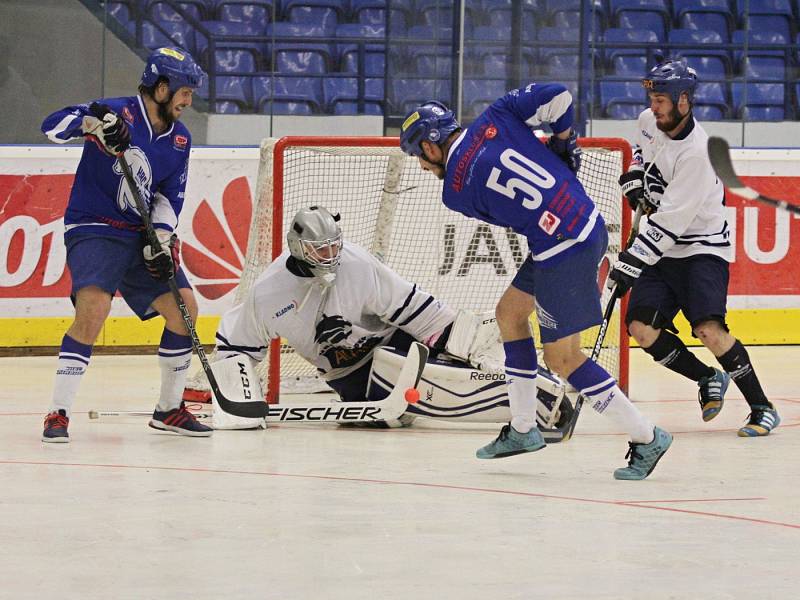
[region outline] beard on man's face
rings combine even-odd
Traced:
[[[176,120],[171,109],[172,109],[172,100],[175,94],[171,94],[167,100],[163,102],[157,102],[159,119],[160,118],[165,124],[169,125],[173,124]]]
[[[681,115],[676,105],[673,105],[669,115],[669,120],[664,123],[656,123],[658,129],[665,132],[671,131],[677,127],[681,121],[686,115]]]

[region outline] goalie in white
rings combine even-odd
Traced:
[[[492,316],[458,312],[406,280],[358,245],[343,243],[339,217],[320,207],[312,206],[296,213],[287,235],[288,248],[261,274],[242,302],[223,315],[216,337],[219,360],[246,355],[254,361],[264,360],[271,340],[282,338],[301,356],[314,365],[322,377],[344,402],[383,399],[391,390],[393,369],[392,358],[384,358],[383,365],[372,367],[377,348],[389,345],[403,354],[414,340],[431,347],[431,354],[458,358],[487,373],[502,372],[503,359],[498,330]],[[464,381],[471,371],[438,360],[431,368],[435,377],[444,373],[445,387],[459,393],[437,395],[435,402],[463,404]],[[548,388],[548,407],[542,411],[548,424],[552,424],[561,398],[557,383]],[[465,384],[479,394],[487,381],[480,378]],[[390,425],[410,424],[414,417],[405,414],[400,423]],[[442,413],[428,416],[445,416],[452,406],[445,406]]]

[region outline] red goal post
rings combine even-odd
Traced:
[[[345,242],[356,243],[372,251],[405,278],[458,309],[491,310],[528,252],[524,236],[467,218],[444,207],[441,201],[441,181],[418,167],[417,160],[401,153],[397,137],[354,137],[292,136],[262,141],[256,196],[245,267],[235,298],[239,303],[260,273],[285,247],[284,233],[298,209],[315,204],[341,214]],[[618,184],[619,175],[627,169],[632,156],[629,142],[616,138],[581,138],[579,142],[584,151],[579,179],[602,212],[609,232],[609,250],[601,270],[604,276],[630,229],[630,214]],[[315,369],[276,339],[261,367],[270,404],[277,402],[281,387],[316,377]],[[614,314],[600,361],[618,379],[624,390],[628,384],[628,340],[623,323],[627,297]],[[582,347],[592,349],[597,332],[597,327],[582,333]],[[603,305],[610,295],[603,287]]]

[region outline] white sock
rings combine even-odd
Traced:
[[[165,329],[163,334],[158,352],[159,364],[161,371],[161,385],[158,406],[158,410],[164,412],[174,409],[180,406],[190,364],[192,350],[190,337],[176,334]]]
[[[510,410],[512,416],[511,423],[512,427],[517,431],[521,433],[526,433],[536,426],[537,387],[535,378],[511,377],[507,375],[507,387],[509,400]]]
[[[92,345],[83,344],[64,334],[59,355],[50,412],[54,412],[63,409],[69,417],[82,377],[88,366],[92,351]]]
[[[613,380],[613,385],[609,386],[602,384],[593,387],[602,389],[598,392],[592,392],[592,388],[581,391],[594,410],[606,416],[627,431],[634,443],[651,443],[654,438],[654,424],[642,413],[636,408]]]

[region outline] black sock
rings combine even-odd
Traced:
[[[765,395],[753,368],[746,349],[737,338],[731,349],[723,355],[716,358],[725,371],[730,374],[735,383],[742,393],[750,406],[763,405],[772,406]]]
[[[652,356],[657,362],[678,373],[694,381],[698,381],[703,378],[714,374],[714,369],[700,361],[685,345],[678,337],[667,331],[662,329],[655,342],[649,348],[644,348],[645,352]]]

